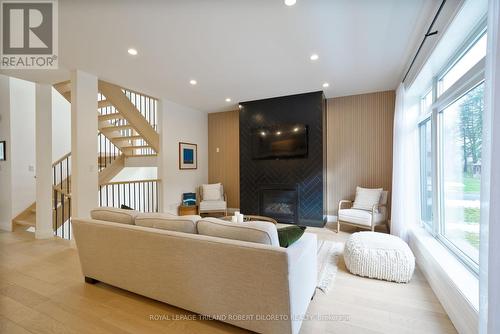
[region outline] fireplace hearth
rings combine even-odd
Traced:
[[[294,224],[298,222],[298,206],[299,208],[297,185],[263,185],[259,187],[259,214],[273,218],[282,223]]]

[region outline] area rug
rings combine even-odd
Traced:
[[[317,258],[318,260],[318,277],[317,288],[324,293],[328,292],[333,284],[338,268],[338,263],[339,257],[343,251],[344,243],[340,242],[336,242],[328,240],[318,240]]]

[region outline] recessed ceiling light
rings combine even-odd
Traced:
[[[292,6],[296,4],[296,0],[284,0],[285,5],[290,6]]]
[[[192,79],[188,82],[192,85],[196,85],[197,83],[197,81],[193,79]]]
[[[266,136],[266,134],[263,130],[261,133],[262,136]]]
[[[242,109],[243,107],[240,103],[238,106],[239,109]]]
[[[129,48],[127,52],[131,55],[135,55],[134,56],[138,54],[138,51],[137,50],[133,48]]]
[[[319,58],[318,54],[313,54],[310,56],[310,60],[315,61],[319,59]]]
[[[293,130],[294,132],[298,132],[299,130],[298,126],[297,128],[296,126]]]
[[[281,135],[282,132],[281,131],[277,131],[276,134],[277,135]]]
[[[325,82],[326,83],[323,83],[322,87],[324,88],[328,88],[329,87],[329,83]]]
[[[225,101],[227,102],[231,102],[231,98],[226,98]]]

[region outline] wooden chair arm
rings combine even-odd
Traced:
[[[372,214],[379,213],[381,208],[385,208],[386,206],[387,205],[383,205],[375,204],[374,206],[373,204],[372,210]]]
[[[350,204],[352,207],[352,201],[348,200],[341,200],[340,202],[339,200],[338,210],[341,210],[343,208],[343,204]]]
[[[373,227],[374,225],[374,218],[373,218],[376,213],[380,213],[381,212],[381,208],[385,208],[387,206],[383,205],[375,204],[374,206],[373,204],[372,211],[372,221],[371,223]]]

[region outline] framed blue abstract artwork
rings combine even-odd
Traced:
[[[179,169],[197,169],[197,146],[196,144],[180,142],[179,145]]]

